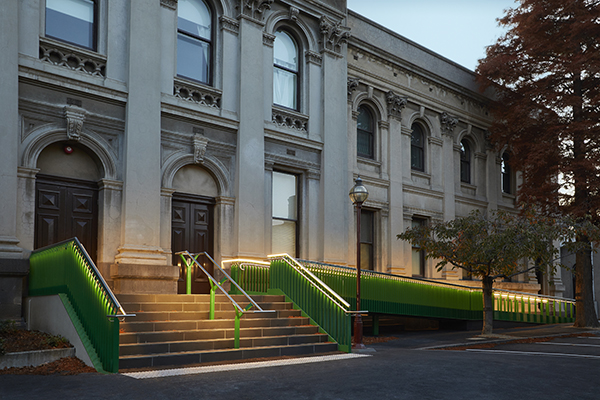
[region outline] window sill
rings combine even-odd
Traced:
[[[471,196],[475,196],[476,194],[477,186],[474,185],[469,183],[461,182],[461,190],[463,194],[466,194]]]
[[[49,63],[53,65],[65,67],[72,70],[82,72],[91,76],[106,77],[106,65],[107,61],[106,57],[95,52],[81,47],[57,40],[46,37],[39,37],[39,57],[41,61]]]
[[[221,107],[221,102],[222,92],[219,90],[206,85],[179,77],[174,77],[174,83],[173,94],[174,96],[183,100],[209,107],[220,109]]]
[[[357,155],[357,161],[363,164],[371,165],[372,166],[377,167],[381,167],[382,163],[379,161],[369,158],[364,157],[359,155]]]

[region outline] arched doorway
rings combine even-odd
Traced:
[[[47,146],[41,153],[37,161],[37,167],[40,171],[36,177],[35,229],[34,247],[39,248],[56,243],[76,236],[86,249],[93,261],[97,261],[98,229],[98,181],[102,175],[100,164],[92,153],[84,147],[67,142],[59,142]]]
[[[174,256],[177,252],[187,250],[191,253],[207,252],[214,258],[214,238],[215,234],[214,211],[215,199],[218,195],[218,187],[212,175],[205,169],[196,165],[186,165],[177,172],[173,180],[173,188],[176,190],[172,199],[171,247],[174,265],[180,265],[180,274],[178,282],[178,293],[186,293],[186,278],[187,272],[179,256]],[[208,293],[210,289],[209,280],[199,267],[194,266],[192,270],[192,293]],[[212,275],[214,271],[212,263],[203,256],[197,259],[201,265]]]

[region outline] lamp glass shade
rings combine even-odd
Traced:
[[[359,176],[355,181],[355,185],[354,185],[349,193],[351,200],[354,204],[361,204],[367,200],[369,194],[367,189],[362,183],[362,181]]]

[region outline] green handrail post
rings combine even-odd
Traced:
[[[244,314],[236,309],[235,314],[234,337],[234,348],[239,350],[240,346],[240,317]]]

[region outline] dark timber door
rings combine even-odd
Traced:
[[[176,193],[173,197],[172,206],[172,241],[173,263],[180,266],[180,276],[178,282],[178,293],[186,293],[186,271],[185,266],[180,257],[175,255],[177,251],[187,250],[191,253],[207,252],[213,257],[213,211],[215,202],[213,198],[180,194]],[[210,285],[207,277],[201,269],[194,265],[192,269],[192,293],[209,293]],[[212,275],[213,271],[213,264],[204,256],[198,258],[198,262]]]
[[[98,219],[97,202],[98,196],[97,183],[72,179],[66,179],[42,175],[38,175],[36,184],[35,248],[39,248],[59,242],[76,236],[83,245],[94,262],[96,261],[97,241],[97,223]]]

